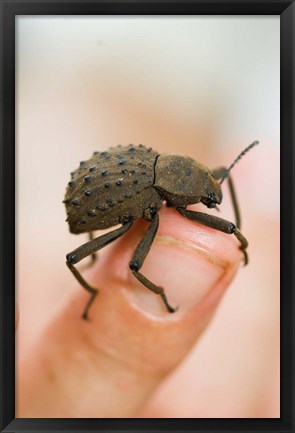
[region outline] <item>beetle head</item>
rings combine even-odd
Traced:
[[[202,197],[201,200],[202,203],[209,208],[216,208],[216,205],[221,203],[222,199],[222,193],[220,187],[219,189],[218,187],[216,192],[209,192],[207,196],[208,197]],[[217,191],[217,196],[216,194]]]
[[[221,187],[208,168],[192,159],[192,158],[175,155],[160,155],[157,160],[155,171],[156,175],[154,185],[171,206],[184,206],[201,202],[209,208],[216,207],[216,204],[220,204],[222,200],[222,194]]]

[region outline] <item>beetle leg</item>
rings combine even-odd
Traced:
[[[89,264],[90,267],[94,262],[95,262],[97,258],[97,254],[96,253],[92,253],[91,256],[91,260]],[[89,241],[90,241],[94,239],[94,235],[93,232],[89,232]]]
[[[94,264],[98,257],[99,256],[95,253],[92,253],[90,259],[91,260],[80,268],[80,271],[84,271],[89,268]],[[88,235],[89,241],[93,240],[94,239],[94,235],[93,232],[89,232]]]
[[[68,267],[75,277],[85,290],[87,290],[91,295],[87,303],[83,313],[82,318],[86,320],[88,319],[88,313],[89,309],[95,298],[98,292],[98,289],[93,287],[89,285],[86,281],[81,275],[79,271],[69,262],[67,261],[66,263]]]
[[[79,271],[74,267],[74,264],[78,263],[84,258],[88,256],[93,254],[121,236],[126,232],[127,232],[133,223],[133,221],[130,221],[117,229],[113,231],[93,239],[74,250],[66,256],[66,263],[69,268],[75,277],[82,286],[86,291],[90,292],[91,296],[84,310],[82,317],[84,319],[88,319],[88,311],[96,296],[99,290],[89,285],[81,275]]]
[[[204,225],[223,232],[230,234],[234,234],[239,241],[241,245],[240,244],[240,249],[244,255],[244,264],[246,265],[248,262],[248,256],[246,251],[247,245],[248,247],[248,242],[237,227],[232,223],[228,221],[221,218],[204,213],[201,212],[191,211],[184,208],[177,208],[177,210],[180,214],[189,219],[200,223]]]
[[[177,309],[170,306],[167,299],[163,288],[159,287],[154,284],[143,275],[139,272],[148,253],[151,247],[157,232],[159,223],[159,217],[157,213],[156,213],[151,222],[146,232],[140,241],[134,253],[131,262],[128,264],[134,276],[146,287],[155,293],[160,295],[167,309],[171,313]]]
[[[227,177],[227,178],[232,202],[234,210],[236,225],[236,226],[239,230],[241,226],[241,221],[238,203],[237,201],[237,197],[235,191],[232,179],[229,173]],[[211,171],[215,179],[221,179],[227,170],[227,168],[225,167],[221,167]]]

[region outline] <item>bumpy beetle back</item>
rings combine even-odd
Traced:
[[[68,184],[64,201],[66,205],[69,226],[72,233],[79,233],[108,228],[123,222],[127,218],[135,219],[143,217],[146,203],[152,201],[156,192],[153,187],[154,179],[154,168],[158,153],[153,150],[142,145],[136,146],[130,145],[126,147],[119,146],[111,148],[104,152],[95,152],[89,160],[81,162],[79,167],[72,174],[72,179]]]

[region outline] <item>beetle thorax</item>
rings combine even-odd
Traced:
[[[214,197],[214,202],[220,204],[222,197],[221,187],[215,179],[207,167],[197,162],[191,158],[175,155],[160,155],[157,160],[155,171],[155,181],[154,185],[160,193],[163,198],[171,205],[176,206],[184,206],[205,200],[209,197]]]

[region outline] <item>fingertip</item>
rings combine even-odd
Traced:
[[[169,305],[179,305],[178,314],[196,306],[213,289],[226,273],[232,269],[236,271],[241,260],[241,254],[239,250],[237,240],[232,236],[191,221],[181,216],[173,209],[163,208],[160,212],[160,223],[157,235],[140,271],[143,275],[157,286],[164,288]],[[139,282],[128,269],[133,253],[148,227],[148,222],[137,221],[130,231],[114,245],[107,252],[102,258],[103,262],[102,266],[96,275],[103,273],[103,279],[107,278],[111,271],[111,279],[119,283],[119,285],[129,293],[130,302],[137,303],[145,311],[160,316],[167,316],[167,308],[160,297]]]
[[[118,339],[122,338],[121,331],[125,329],[126,334],[147,337],[156,324],[158,339],[169,337],[169,328],[173,334],[174,329],[182,324],[182,333],[190,334],[189,328],[194,321],[194,330],[191,334],[191,343],[195,338],[205,321],[204,316],[209,317],[218,304],[224,292],[234,277],[238,269],[241,257],[236,239],[232,236],[217,231],[185,219],[172,209],[163,209],[160,213],[160,224],[159,231],[140,271],[147,278],[159,287],[163,287],[167,303],[163,302],[163,298],[146,287],[135,278],[129,267],[135,249],[148,227],[148,223],[143,221],[136,222],[130,231],[108,248],[99,258],[94,268],[89,270],[88,274],[92,285],[101,288],[100,293],[90,310],[90,315],[93,319],[93,333],[99,327],[116,330]],[[83,309],[83,303],[87,302],[88,294],[81,292],[80,297],[83,301],[79,308]],[[172,307],[170,312],[167,304]]]

